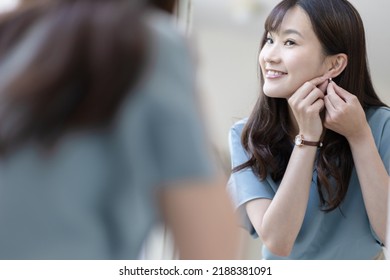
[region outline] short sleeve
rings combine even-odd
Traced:
[[[251,200],[261,198],[272,199],[276,193],[267,180],[260,180],[253,172],[250,168],[246,168],[237,172],[232,172],[227,185],[228,191],[239,214],[241,226],[248,230],[255,238],[257,235],[247,215],[244,204]],[[232,169],[246,162],[249,158],[241,143],[241,133],[246,120],[243,120],[236,123],[231,129],[229,135],[229,144],[232,168]]]
[[[390,144],[389,146],[390,140],[390,109],[387,110],[387,112],[385,121],[383,122],[383,126],[380,133],[380,139],[378,139],[378,146],[379,153],[382,159],[388,174],[390,174]]]
[[[371,129],[374,139],[376,145],[378,149],[379,154],[383,162],[388,174],[390,174],[390,144],[389,146],[390,140],[390,109],[385,107],[374,109],[370,109],[367,113],[367,119]],[[379,238],[375,233],[371,227],[371,232],[377,241],[382,244]]]
[[[388,173],[390,173],[390,144],[389,146],[390,140],[390,109],[386,107],[379,107],[381,108],[371,109],[367,112],[367,120],[369,124],[379,153],[383,162]]]

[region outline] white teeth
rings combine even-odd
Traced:
[[[277,71],[269,70],[267,72],[268,75],[273,76],[284,75],[285,73]]]

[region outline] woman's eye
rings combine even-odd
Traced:
[[[291,46],[295,45],[295,42],[291,40],[287,40],[286,42],[285,40],[285,45],[287,46]]]
[[[269,37],[268,38],[267,37],[265,41],[266,43],[267,44],[272,44],[273,43],[273,39]]]

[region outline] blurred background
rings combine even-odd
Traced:
[[[257,58],[260,39],[263,32],[263,22],[270,11],[280,0],[180,0],[178,10],[178,23],[188,35],[197,59],[198,67],[198,82],[204,116],[209,134],[219,156],[222,166],[228,174],[230,166],[228,147],[228,132],[233,123],[249,114],[256,99],[258,90],[257,69]],[[368,58],[374,84],[378,93],[386,103],[390,105],[390,83],[389,74],[390,56],[388,49],[390,42],[390,32],[386,31],[390,23],[388,13],[390,2],[383,0],[349,0],[360,12],[365,25],[368,50]],[[169,234],[163,225],[158,225],[148,238],[140,257],[144,259],[168,259],[175,258],[175,251]],[[243,246],[240,258],[245,259],[261,259],[261,245],[258,239],[254,240],[243,230],[242,235]],[[0,13],[15,8],[18,0],[0,0]]]

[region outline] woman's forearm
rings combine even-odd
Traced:
[[[284,176],[277,192],[264,215],[260,229],[263,240],[270,250],[280,255],[289,255],[291,251],[302,225],[307,207],[312,179],[316,152],[316,147],[302,146],[296,146],[294,149]]]
[[[366,209],[370,223],[374,231],[384,244],[386,233],[388,199],[388,187],[389,175],[386,170],[375,144],[374,139],[370,130],[368,127],[363,135],[358,138],[352,139],[348,139],[351,149],[355,166],[360,184]]]

